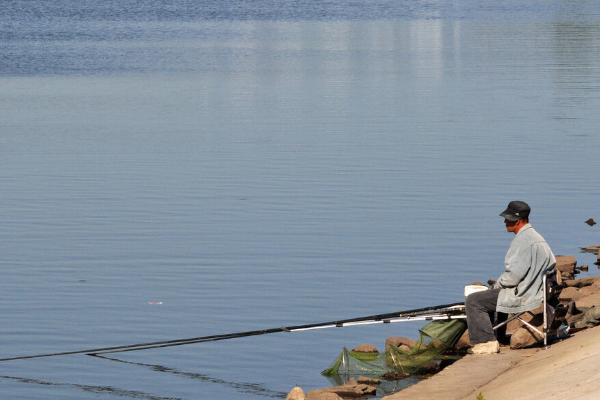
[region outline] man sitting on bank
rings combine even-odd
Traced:
[[[466,311],[469,334],[472,347],[471,352],[475,354],[490,354],[499,352],[499,344],[494,333],[491,316],[495,312],[510,314],[522,312],[536,308],[543,302],[543,275],[554,268],[556,261],[554,254],[545,240],[529,223],[530,206],[522,201],[511,201],[506,209],[500,215],[504,220],[507,232],[511,232],[516,235],[512,241],[505,257],[505,268],[492,289],[470,294],[466,299]]]

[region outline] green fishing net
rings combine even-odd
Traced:
[[[423,374],[433,372],[440,368],[443,362],[458,359],[459,355],[449,353],[466,329],[466,321],[459,319],[453,320],[433,321],[421,328],[419,338],[415,345],[408,347],[387,346],[384,353],[368,353],[351,351],[345,348],[342,351],[330,366],[321,373],[326,376],[346,375],[351,376],[375,376],[394,379],[411,375]]]

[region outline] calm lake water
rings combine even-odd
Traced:
[[[189,337],[331,320],[460,301],[464,284],[498,275],[510,240],[498,214],[512,198],[527,200],[533,208],[532,221],[558,254],[577,254],[579,246],[600,242],[600,231],[583,223],[588,217],[600,218],[598,174],[600,170],[600,3],[595,1],[335,1],[153,1],[5,0],[0,7],[0,268],[0,357]],[[412,323],[265,336],[121,354],[115,362],[80,355],[0,363],[0,394],[10,399],[280,399],[294,384],[310,389],[330,384],[320,374],[344,347],[366,342],[383,347],[385,336],[416,336],[420,323]],[[579,255],[580,264],[595,261],[590,255]]]

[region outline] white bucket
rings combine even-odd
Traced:
[[[489,290],[487,286],[479,285],[466,285],[464,289],[464,296],[466,297],[473,293],[485,290]]]

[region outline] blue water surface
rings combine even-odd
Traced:
[[[598,228],[583,224],[588,217],[600,218],[598,206],[600,71],[600,3],[592,1],[225,1],[5,1],[0,10],[0,269],[1,357],[200,336],[338,319],[460,301],[464,284],[497,276],[510,240],[498,215],[510,199],[522,199],[532,204],[532,221],[558,254],[577,254],[581,265],[595,259],[578,253],[579,246],[598,243]],[[381,347],[388,335],[417,336],[419,322],[264,336],[120,354],[115,361],[79,355],[0,363],[0,395],[13,399],[281,399],[294,384],[310,389],[330,384],[320,375],[343,347],[368,342]]]

